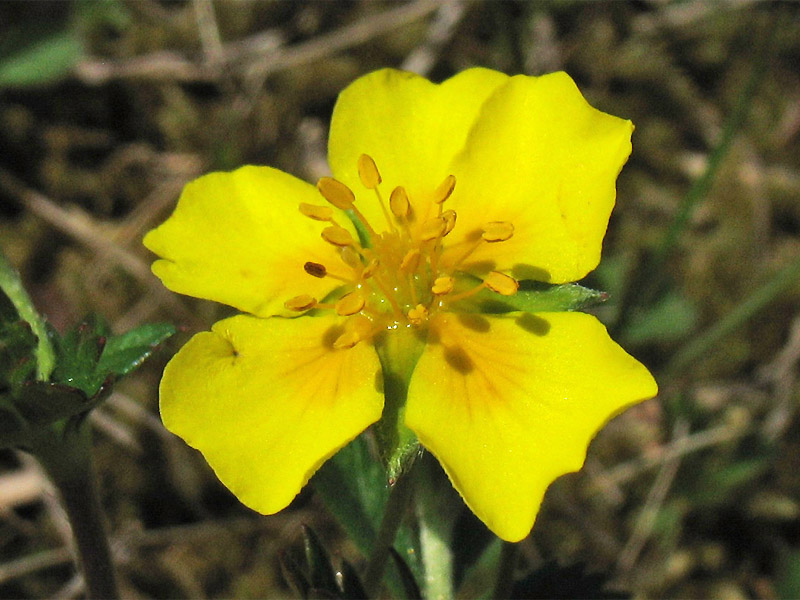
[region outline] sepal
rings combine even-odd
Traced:
[[[486,314],[499,314],[518,311],[531,313],[540,312],[554,312],[577,311],[592,307],[605,301],[609,298],[607,293],[582,286],[576,283],[558,284],[551,284],[530,280],[522,280],[516,294],[509,296],[501,296],[486,289],[472,297],[457,304],[460,311],[475,312]]]

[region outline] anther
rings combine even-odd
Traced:
[[[331,221],[333,217],[333,212],[331,208],[327,206],[321,206],[304,203],[299,203],[299,211],[305,216],[318,221]]]
[[[410,323],[414,325],[420,325],[424,323],[428,316],[428,311],[426,307],[421,304],[417,304],[415,308],[410,309],[407,314],[407,317]]]
[[[433,201],[437,204],[441,204],[449,198],[453,191],[456,183],[456,178],[452,175],[448,175],[440,185],[436,189],[434,192]]]
[[[358,160],[358,171],[361,182],[368,189],[375,189],[382,181],[380,174],[374,161],[368,154],[361,154]]]
[[[303,312],[312,308],[317,305],[317,300],[313,297],[309,295],[298,295],[288,300],[284,303],[284,307],[289,310],[299,312]]]
[[[345,349],[354,347],[362,339],[356,331],[347,331],[342,334],[334,341],[333,346],[336,349]]]
[[[405,273],[412,273],[416,271],[419,265],[421,257],[420,251],[416,249],[412,249],[405,254],[400,264],[400,270]]]
[[[449,276],[443,276],[436,278],[430,291],[435,295],[444,295],[449,293],[453,290],[455,281],[453,277]]]
[[[345,229],[337,225],[333,225],[324,229],[321,233],[322,238],[329,243],[341,247],[353,246],[354,241],[350,233]]]
[[[341,297],[335,304],[335,311],[341,316],[349,316],[359,312],[365,307],[365,299],[359,292],[351,292]]]
[[[490,243],[506,241],[512,237],[514,232],[514,228],[513,224],[509,222],[496,221],[487,223],[483,227],[482,239]]]
[[[354,193],[343,183],[335,179],[328,177],[322,177],[317,184],[317,188],[323,197],[334,206],[342,210],[347,210],[353,208],[353,204],[355,200]]]
[[[445,220],[439,217],[427,220],[423,223],[420,230],[420,239],[423,241],[428,241],[433,240],[442,236],[446,226]]]
[[[306,262],[304,265],[304,269],[306,273],[315,277],[320,278],[324,278],[327,274],[327,270],[325,266],[319,263],[311,262]]]
[[[351,246],[346,246],[341,248],[340,255],[343,262],[350,267],[354,269],[362,269],[363,265],[359,253]]]
[[[496,271],[492,271],[484,278],[484,285],[491,290],[501,295],[510,296],[515,294],[518,290],[519,284],[515,279],[508,275]]]
[[[447,210],[442,213],[441,217],[445,222],[445,226],[443,234],[442,233],[443,237],[448,235],[454,228],[456,223],[456,212],[453,210]]]
[[[406,218],[410,211],[410,205],[406,191],[402,186],[398,186],[391,192],[389,202],[391,210],[395,217],[402,219]]]

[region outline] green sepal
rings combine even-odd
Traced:
[[[540,312],[560,312],[581,310],[594,306],[607,300],[609,295],[604,292],[585,287],[575,283],[559,284],[550,284],[529,280],[522,280],[517,293],[511,296],[502,296],[487,289],[482,290],[474,296],[458,303],[458,310],[491,314],[498,314],[518,311],[531,313]]]
[[[112,374],[118,377],[125,375],[139,367],[146,359],[150,357],[159,345],[175,334],[176,330],[172,324],[166,323],[154,323],[142,325],[121,335],[110,337],[106,343],[97,366],[97,372]]]

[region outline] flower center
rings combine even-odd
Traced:
[[[328,224],[321,232],[321,239],[337,248],[340,258],[349,267],[350,277],[338,277],[329,273],[325,265],[308,261],[303,267],[311,277],[340,279],[342,283],[334,300],[322,302],[308,295],[295,296],[284,303],[287,309],[299,312],[315,309],[328,309],[347,319],[344,332],[334,343],[335,348],[349,348],[382,332],[405,327],[424,328],[435,314],[485,288],[502,295],[514,295],[519,283],[508,275],[493,270],[476,286],[465,286],[467,279],[458,268],[480,245],[504,242],[513,237],[514,227],[510,222],[488,222],[474,240],[458,245],[464,250],[444,266],[441,260],[446,238],[456,226],[456,212],[443,207],[456,185],[456,178],[449,174],[434,191],[431,201],[434,205],[426,213],[435,215],[420,223],[416,222],[412,204],[404,186],[394,187],[387,202],[380,190],[382,179],[374,160],[364,153],[358,160],[359,179],[365,188],[374,192],[386,226],[380,233],[355,205],[355,194],[343,183],[327,176],[319,180],[317,188],[329,205],[299,204],[299,211],[307,217]],[[361,241],[338,223],[334,208],[352,215],[361,233]]]

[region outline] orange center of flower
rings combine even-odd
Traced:
[[[448,175],[432,194],[433,209],[427,213],[436,215],[419,224],[414,219],[412,204],[404,187],[398,186],[392,190],[387,204],[380,190],[381,176],[373,159],[364,153],[358,160],[359,179],[366,189],[373,190],[384,217],[387,228],[380,233],[357,208],[353,191],[336,179],[325,177],[319,180],[317,188],[331,206],[301,203],[298,210],[308,218],[329,224],[321,231],[321,239],[337,248],[341,259],[349,268],[352,276],[344,278],[333,276],[323,264],[306,262],[304,268],[308,275],[319,278],[330,277],[342,280],[341,294],[335,301],[321,302],[308,295],[295,296],[284,303],[287,309],[300,312],[312,309],[330,309],[347,319],[344,333],[333,343],[336,348],[348,348],[381,332],[406,327],[423,328],[437,312],[486,288],[504,296],[517,293],[518,282],[508,275],[495,271],[488,273],[480,284],[464,289],[459,267],[481,244],[503,242],[513,237],[514,227],[510,222],[487,222],[474,241],[463,244],[463,252],[444,266],[441,260],[446,238],[456,226],[456,212],[443,207],[457,183],[454,176]],[[351,213],[360,226],[363,243],[338,223],[333,208]]]

